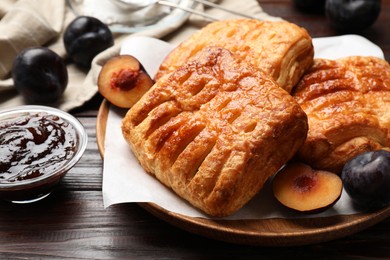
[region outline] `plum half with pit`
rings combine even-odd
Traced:
[[[274,196],[280,203],[289,208],[302,213],[319,213],[331,207],[338,201],[342,194],[343,186],[341,178],[335,173],[326,171],[316,170],[306,164],[298,162],[294,162],[287,165],[275,176],[272,182],[272,188]]]
[[[108,26],[96,18],[88,16],[79,16],[68,25],[63,36],[64,46],[69,57],[79,66],[89,68],[94,57],[104,50],[112,46],[114,42],[112,33],[108,27]]]
[[[385,150],[378,150],[376,151],[372,151],[366,152],[355,157],[346,163],[341,174],[345,190],[357,207],[365,209],[376,209],[390,204],[390,152]]]
[[[144,69],[138,59],[131,55],[119,55],[111,58],[104,64],[98,78],[98,87],[100,94],[114,105],[123,108],[130,108],[153,86],[154,82]]]
[[[64,60],[57,54],[51,50],[45,47],[31,47],[23,50],[17,55],[14,61],[12,69],[12,76],[14,83],[14,85],[18,91],[25,99],[28,103],[37,104],[52,103],[57,101],[61,97],[67,86],[68,82],[68,72]]]
[[[379,16],[381,9],[381,0],[327,0],[325,6],[325,12],[328,19],[331,25],[336,29],[345,32],[355,32],[360,31],[367,28],[373,24]]]

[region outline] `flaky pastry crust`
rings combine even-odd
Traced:
[[[389,149],[390,145],[390,66],[385,60],[373,57],[354,56],[336,60],[315,59],[313,66],[301,80],[292,94],[307,114],[309,122],[309,130],[307,139],[299,152],[299,158],[315,168],[327,170],[340,173],[344,164],[358,154],[367,151],[382,149]]]
[[[291,158],[303,143],[307,132],[307,119],[305,114],[292,97],[277,85],[272,78],[251,66],[235,59],[229,51],[219,47],[211,47],[203,50],[193,59],[169,75],[160,79],[128,112],[122,122],[122,133],[144,169],[193,205],[212,216],[222,217],[234,213],[250,200],[262,187],[266,180]]]
[[[235,19],[214,22],[210,24],[198,31],[172,51],[161,65],[155,77],[157,79],[173,71],[205,47],[210,46],[217,46],[225,48],[234,53],[238,58],[246,61],[254,66],[263,70],[266,74],[270,75],[277,81],[280,86],[288,92],[291,92],[292,87],[297,83],[306,70],[310,67],[313,60],[314,51],[313,50],[312,39],[305,29],[294,24],[284,21],[264,21],[248,19]]]

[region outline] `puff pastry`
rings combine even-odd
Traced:
[[[267,74],[271,75],[278,83],[282,88],[289,92],[298,81],[306,70],[310,67],[313,60],[313,50],[312,39],[305,29],[294,24],[284,21],[263,21],[247,19],[235,19],[214,22],[210,24],[198,31],[172,51],[161,65],[155,77],[157,79],[174,70],[206,46],[217,46],[225,48],[234,53],[237,57],[250,63],[254,66],[261,69]]]
[[[327,170],[340,173],[345,162],[359,154],[366,151],[381,149],[389,149],[390,145],[390,66],[386,61],[378,58],[353,56],[337,60],[316,59],[312,67],[299,83],[292,94],[307,114],[309,122],[309,130],[307,139],[298,154],[300,159],[306,162],[315,168]]]
[[[235,59],[227,49],[211,47],[203,50],[193,59],[179,68],[170,75],[159,80],[127,113],[122,123],[122,132],[144,169],[193,205],[211,216],[222,217],[234,213],[250,200],[262,187],[266,180],[291,158],[303,143],[307,133],[307,119],[305,113],[291,96],[277,85],[273,79],[253,67]]]

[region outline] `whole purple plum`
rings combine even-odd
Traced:
[[[350,196],[353,202],[360,207],[365,208],[377,208],[390,204],[390,152],[383,150],[378,150],[364,153],[359,155],[347,162],[342,171],[342,180],[346,191]]]
[[[356,32],[367,28],[373,24],[379,16],[381,9],[381,0],[327,0],[325,6],[325,12],[328,19],[333,27],[338,30],[345,32]]]
[[[88,16],[79,16],[68,25],[63,35],[63,39],[66,51],[69,57],[79,66],[89,68],[94,57],[101,52],[114,44],[113,36],[108,26],[96,18]]]
[[[12,71],[12,77],[16,88],[28,103],[49,103],[56,102],[62,95],[66,88],[68,81],[68,73],[65,63],[61,57],[51,50],[45,47],[31,47],[23,50],[17,55],[14,61]]]

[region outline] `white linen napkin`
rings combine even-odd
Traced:
[[[34,46],[47,46],[64,58],[66,55],[62,40],[62,34],[68,24],[75,18],[75,14],[68,7],[65,0],[1,0],[0,5],[0,90],[0,108],[6,108],[26,104],[23,99],[14,88],[10,72],[14,58],[18,52],[27,47]],[[121,43],[123,38],[130,35],[126,33],[115,33],[115,45],[96,56],[89,71],[84,71],[72,64],[68,65],[69,82],[66,91],[58,103],[51,105],[67,111],[79,107],[89,100],[98,92],[97,85],[97,78],[103,64],[111,57],[119,54]],[[162,27],[151,28],[145,31],[137,32],[131,35],[141,35],[159,38],[175,44],[181,41],[210,21],[202,17],[191,15],[187,21],[177,21]],[[221,6],[252,15],[261,19],[279,19],[270,16],[263,12],[256,0],[249,0],[244,3],[234,0],[224,0],[218,2]],[[198,6],[198,10],[203,10],[219,19],[231,18],[236,16],[214,8],[205,8]]]

